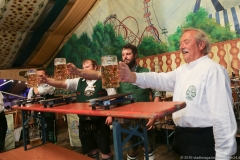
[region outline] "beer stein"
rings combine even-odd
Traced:
[[[29,88],[33,87],[37,87],[38,83],[38,79],[36,78],[38,78],[37,74],[37,70],[35,69],[29,69],[27,72],[27,87]]]
[[[57,80],[66,80],[67,78],[67,74],[66,59],[64,58],[55,58],[54,61],[54,79]]]
[[[102,57],[101,58],[101,66],[102,82],[102,88],[118,88],[119,86],[118,69],[118,65],[117,56],[113,55],[107,55]]]

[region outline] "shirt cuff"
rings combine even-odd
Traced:
[[[139,74],[135,72],[136,78],[136,82],[131,84],[136,85],[140,83],[141,83],[141,79],[143,79],[140,74]]]
[[[66,79],[65,81],[67,86],[66,89],[69,89],[70,85],[69,79]]]

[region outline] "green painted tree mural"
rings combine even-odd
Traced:
[[[125,42],[122,36],[116,36],[116,34],[113,28],[110,24],[103,25],[103,23],[99,22],[98,22],[96,26],[93,28],[92,41],[93,45],[92,46],[92,50],[94,54],[95,58],[94,58],[100,65],[100,60],[101,56],[106,55],[117,55],[117,56],[120,61],[121,55],[121,48],[125,43]]]
[[[182,29],[185,28],[196,28],[201,29],[207,33],[210,37],[212,43],[224,41],[234,39],[240,36],[234,31],[231,31],[230,28],[229,24],[225,24],[225,27],[222,26],[215,21],[215,20],[208,17],[208,13],[204,8],[200,8],[196,13],[190,12],[186,18],[186,21],[179,27],[177,29],[175,33],[169,36],[168,41],[169,39],[169,51],[174,51],[179,50],[179,41],[181,34]]]
[[[99,22],[93,27],[93,32],[90,38],[87,33],[83,33],[79,38],[75,33],[72,36],[59,52],[55,58],[62,57],[67,58],[67,62],[71,62],[81,69],[82,65],[82,60],[90,58],[96,60],[100,66],[101,60],[102,55],[117,55],[119,62],[121,59],[121,54],[122,46],[127,43],[121,35],[117,35],[112,25],[108,24],[104,25],[103,23]],[[170,35],[168,39],[169,45],[165,43],[155,40],[153,36],[148,36],[144,37],[138,47],[138,56],[141,57],[149,56],[168,52],[169,51],[174,51],[179,50],[179,41],[181,34],[182,28],[198,28],[203,30],[210,35],[211,41],[213,43],[233,39],[240,37],[235,32],[230,30],[229,24],[226,24],[226,27],[219,25],[215,20],[208,17],[208,14],[204,8],[200,8],[196,13],[190,12],[186,18],[186,21],[182,25],[177,28],[174,34]],[[47,68],[48,73],[53,74],[53,62],[51,62]]]
[[[138,56],[141,58],[142,57],[154,55],[167,52],[168,51],[168,47],[167,44],[155,40],[154,37],[150,36],[151,37],[144,37],[141,43],[138,47]]]
[[[127,43],[121,35],[117,35],[114,30],[113,26],[109,24],[104,25],[99,21],[93,28],[92,38],[89,38],[85,32],[78,38],[76,34],[73,34],[71,37],[62,48],[59,52],[55,58],[59,58],[62,57],[66,58],[67,62],[74,63],[77,67],[82,68],[82,60],[90,58],[96,60],[100,65],[101,61],[101,56],[108,55],[117,55],[119,61],[122,59],[121,54],[122,46]],[[144,37],[141,43],[138,47],[139,57],[143,57],[166,52],[168,48],[166,44],[155,40],[150,36],[148,37]],[[47,66],[47,72],[51,75],[53,75],[53,61]]]

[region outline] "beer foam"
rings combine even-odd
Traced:
[[[33,75],[38,73],[27,73],[27,75]]]
[[[115,63],[112,62],[110,63],[105,63],[103,66],[116,65],[118,65],[118,63],[113,62]]]
[[[55,62],[55,65],[60,65],[67,64],[65,62]]]

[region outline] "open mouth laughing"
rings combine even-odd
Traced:
[[[184,54],[189,53],[189,51],[187,50],[182,50],[183,55]]]

